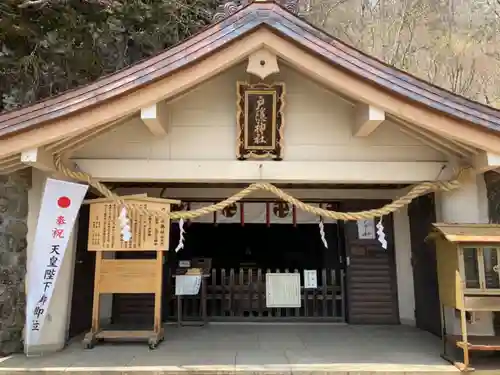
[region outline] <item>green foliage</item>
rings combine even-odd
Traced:
[[[217,0],[32,0],[0,0],[0,111],[18,107],[90,82],[167,48],[186,38],[210,22]]]

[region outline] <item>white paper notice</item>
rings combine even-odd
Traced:
[[[309,289],[317,288],[317,271],[315,270],[304,270],[304,288]]]
[[[300,273],[266,273],[266,307],[271,308],[296,308],[301,306],[301,298],[300,277]]]
[[[70,236],[88,186],[59,180],[47,179],[44,190],[34,238],[33,253],[28,265],[28,274],[27,297],[25,343],[28,348],[33,345],[37,345],[39,341],[58,276],[59,270],[64,258]]]
[[[361,239],[374,239],[376,238],[375,233],[375,224],[373,219],[363,219],[357,221],[358,234],[358,238]]]
[[[201,284],[201,275],[177,275],[175,278],[176,285],[175,292],[176,295],[197,295],[199,292]]]

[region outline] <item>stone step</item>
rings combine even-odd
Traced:
[[[36,374],[53,375],[185,375],[189,374],[218,375],[228,375],[232,374],[241,375],[284,375],[288,374],[293,375],[391,375],[429,375],[460,374],[460,371],[455,368],[444,370],[425,369],[413,370],[404,369],[398,370],[394,368],[389,369],[384,366],[374,366],[371,368],[328,368],[308,367],[306,366],[297,368],[283,367],[262,367],[256,366],[240,368],[213,368],[209,369],[203,368],[178,367],[174,368],[166,366],[150,366],[146,367],[91,367],[69,368],[60,367],[34,368],[0,368],[0,375],[32,375]],[[474,372],[474,375],[498,375],[498,370],[487,371],[489,372],[479,371]]]
[[[343,364],[321,365],[274,365],[217,366],[137,366],[97,367],[93,366],[85,367],[32,367],[28,368],[16,367],[12,368],[0,367],[0,375],[32,375],[36,374],[53,375],[180,375],[194,374],[213,375],[235,374],[240,375],[281,375],[285,374],[302,375],[416,375],[431,375],[460,374],[459,370],[452,366],[438,366],[387,364]],[[493,370],[476,370],[473,375],[499,375],[499,369]]]

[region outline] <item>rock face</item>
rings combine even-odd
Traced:
[[[27,242],[26,238],[27,232],[28,194],[31,178],[31,170],[27,170],[0,177],[0,356],[22,350],[22,332],[25,320],[25,287],[24,283],[26,274]]]

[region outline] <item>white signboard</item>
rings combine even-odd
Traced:
[[[201,275],[177,275],[175,278],[175,294],[179,296],[180,295],[197,295],[199,292],[201,284]]]
[[[363,219],[357,221],[358,234],[358,238],[361,239],[375,239],[376,237],[375,224],[373,219]]]
[[[317,271],[315,270],[304,270],[304,288],[308,289],[312,289],[317,288]]]
[[[301,306],[301,298],[300,277],[300,273],[266,273],[266,307],[271,308],[296,308]]]
[[[34,239],[33,254],[28,265],[28,274],[25,341],[26,346],[37,345],[46,319],[46,315],[57,280],[60,267],[63,262],[69,239],[81,205],[88,188],[86,185],[51,179],[47,179],[44,190]]]

